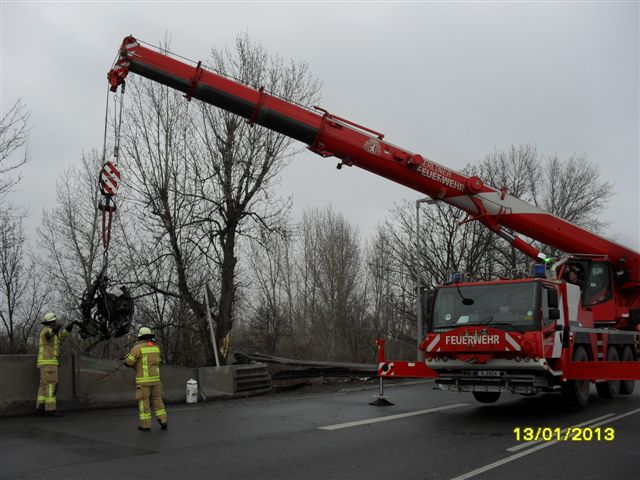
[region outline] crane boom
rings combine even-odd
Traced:
[[[200,62],[195,66],[182,62],[165,53],[143,46],[133,36],[124,38],[116,65],[107,75],[113,92],[123,83],[128,73],[132,72],[183,92],[188,99],[195,98],[243,117],[250,123],[260,125],[305,143],[310,150],[324,157],[336,156],[346,166],[354,165],[464,210],[471,220],[477,220],[530,257],[543,260],[547,257],[525,241],[510,232],[513,231],[568,253],[607,256],[615,268],[624,268],[629,274],[628,281],[636,286],[640,285],[640,253],[605,238],[564,220],[508,194],[505,189],[500,190],[484,184],[477,176],[468,177],[430,160],[419,154],[396,146],[384,140],[384,135],[318,108],[311,110],[267,93],[263,88],[256,89],[203,68]]]

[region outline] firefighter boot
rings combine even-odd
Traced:
[[[41,404],[37,406],[35,413],[36,416],[43,416],[45,415],[45,411],[44,408],[45,408],[44,404]]]
[[[160,419],[157,419],[158,423],[160,424],[161,430],[167,430],[168,428],[168,423],[166,422],[163,423]]]

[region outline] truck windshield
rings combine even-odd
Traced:
[[[468,325],[481,325],[510,326],[517,330],[531,330],[535,327],[537,283],[496,284],[476,286],[445,287],[440,289],[437,294],[433,315],[433,327],[434,331]]]

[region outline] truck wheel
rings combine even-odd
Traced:
[[[488,404],[495,403],[499,398],[502,392],[485,392],[476,391],[472,392],[474,397],[478,402]]]
[[[631,380],[626,381],[620,381],[620,394],[625,395],[630,395],[633,393],[635,385],[635,381]],[[630,362],[635,360],[634,357],[633,352],[630,346],[625,346],[622,352],[622,357],[621,361],[626,362]]]
[[[608,399],[612,399],[615,398],[620,390],[620,386],[621,382],[618,380],[610,380],[602,382],[596,382],[596,389],[600,397]],[[609,361],[614,362],[621,361],[617,350],[614,346],[610,346],[607,351],[606,360]]]
[[[562,394],[566,401],[571,405],[579,407],[584,407],[588,402],[590,390],[590,380],[570,380],[562,383]],[[588,361],[588,357],[587,352],[583,346],[575,346],[573,354],[573,361]]]

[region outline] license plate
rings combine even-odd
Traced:
[[[478,370],[477,372],[477,376],[486,377],[499,377],[501,374],[501,372],[497,370]]]

